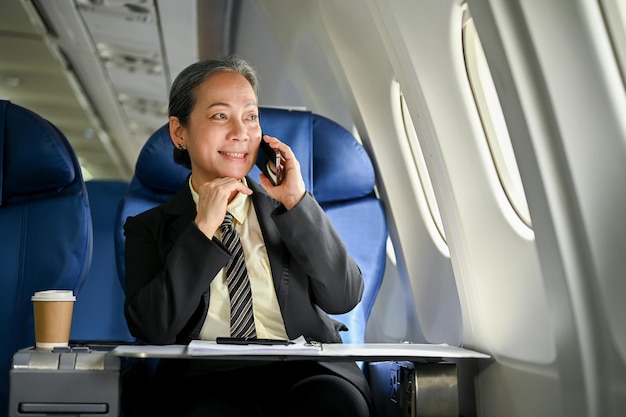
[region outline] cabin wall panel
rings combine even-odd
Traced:
[[[363,125],[381,171],[386,174],[378,186],[387,201],[400,277],[403,282],[403,288],[411,288],[416,311],[418,328],[414,329],[414,337],[406,339],[418,342],[447,342],[451,344],[459,344],[461,340],[461,321],[458,297],[451,272],[449,259],[439,251],[430,237],[421,217],[418,199],[412,190],[416,190],[410,179],[414,166],[408,167],[404,155],[407,151],[406,144],[398,142],[398,131],[391,101],[398,101],[399,97],[391,95],[395,73],[386,58],[387,50],[379,33],[373,29],[376,25],[368,9],[341,2],[341,10],[337,7],[325,9],[326,22],[337,52],[352,90]],[[362,23],[357,31],[352,25],[346,25],[344,21],[352,19]],[[410,276],[420,276],[420,280],[404,283]],[[397,294],[395,298],[401,300],[407,296]],[[403,226],[410,223],[411,228]]]
[[[561,182],[567,184],[566,193],[569,204],[565,209],[573,221],[563,226],[576,240],[568,256],[579,265],[566,277],[574,308],[574,319],[583,356],[581,366],[585,373],[589,415],[610,415],[626,408],[626,329],[623,322],[626,310],[623,300],[626,289],[626,282],[623,278],[626,265],[623,249],[626,245],[626,229],[622,218],[626,208],[626,150],[624,114],[626,110],[626,98],[618,67],[598,2],[578,0],[571,3],[553,2],[535,8],[529,1],[521,1],[534,42],[540,67],[546,81],[546,90],[554,109],[554,119],[560,133],[552,139],[562,158]]]
[[[445,6],[432,6],[412,15],[409,3],[394,2],[384,9],[394,11],[394,19],[405,39],[408,55],[399,64],[406,68],[416,68],[417,81],[428,105],[424,110],[413,99],[414,113],[430,113],[436,137],[425,135],[426,148],[434,155],[431,166],[440,185],[449,184],[450,190],[438,190],[445,209],[444,218],[457,278],[464,286],[469,287],[466,299],[475,312],[474,323],[465,330],[473,328],[477,334],[468,333],[466,341],[495,352],[505,357],[550,363],[554,356],[549,327],[544,323],[541,313],[548,312],[533,241],[515,232],[503,214],[498,201],[495,176],[489,163],[490,159],[478,120],[473,109],[462,62],[460,47],[460,9],[453,2]],[[530,315],[526,308],[530,300],[537,306]],[[433,149],[439,149],[441,154],[432,153]],[[418,42],[427,38],[429,42]]]
[[[386,59],[371,59],[385,55],[384,47],[377,32],[373,29],[374,23],[368,9],[357,0],[324,3],[323,13],[325,24],[353,99],[352,113],[359,116],[355,118],[365,146],[371,148],[380,172],[385,172],[385,178],[378,178],[378,190],[386,204],[386,209],[397,262],[397,271],[388,271],[383,279],[399,279],[394,285],[384,284],[386,290],[393,289],[393,293],[387,293],[392,301],[387,303],[379,296],[373,312],[381,326],[385,327],[403,317],[407,325],[403,332],[392,335],[379,333],[380,341],[405,341],[426,342],[419,314],[415,317],[416,301],[411,295],[411,285],[408,281],[410,263],[409,256],[401,250],[404,245],[415,246],[425,235],[425,230],[420,233],[418,221],[416,229],[401,228],[402,219],[411,218],[413,222],[418,211],[414,197],[405,191],[411,188],[401,156],[403,150],[395,139],[395,131],[390,105],[381,105],[381,103],[389,103],[393,72]],[[360,23],[358,26],[344,24],[346,20]]]
[[[251,62],[257,69],[260,80],[259,100],[262,106],[303,107],[334,120],[349,130],[354,131],[354,122],[346,102],[345,94],[339,82],[341,76],[334,67],[336,59],[332,52],[320,8],[317,2],[295,2],[282,0],[270,2],[243,1],[241,19],[242,34],[237,37],[236,52]],[[251,38],[250,33],[259,35]],[[285,63],[277,66],[276,62]]]
[[[480,2],[494,16],[506,53],[496,54],[497,47],[490,48],[488,60],[505,79],[510,68],[511,77],[497,87],[508,99],[504,110],[508,121],[519,126],[513,139],[520,164],[526,168],[522,173],[537,234],[537,244],[551,309],[551,318],[557,337],[559,381],[565,414],[585,416],[618,415],[626,406],[624,355],[620,353],[626,346],[622,319],[625,307],[614,294],[624,294],[623,272],[625,259],[614,248],[624,247],[626,235],[620,219],[626,205],[624,179],[624,118],[624,92],[597,1],[560,1],[540,3],[522,0],[505,4],[496,1]],[[520,98],[510,99],[511,85],[515,85]]]
[[[491,353],[495,361],[483,368],[477,380],[481,415],[585,415],[589,411],[620,409],[624,396],[599,393],[598,386],[614,393],[624,386],[625,331],[620,319],[624,314],[624,257],[619,252],[626,244],[620,215],[626,207],[624,125],[623,87],[613,83],[620,77],[601,66],[609,59],[608,42],[598,30],[599,15],[597,2],[581,0],[555,2],[476,0],[468,1],[503,103],[537,238],[521,232],[511,223],[490,158],[464,69],[460,38],[462,6],[460,1],[369,0],[366,7],[358,0],[335,2],[243,2],[242,25],[260,34],[259,39],[239,36],[238,51],[257,65],[261,78],[261,102],[265,105],[301,105],[340,122],[349,129],[356,129],[366,147],[373,152],[378,171],[385,173],[377,185],[387,208],[397,261],[385,278],[369,329],[381,340],[450,341]],[[407,151],[399,141],[391,103],[391,84],[399,81],[415,123],[443,217],[451,258],[438,254],[421,219],[415,219],[420,211],[420,199],[412,195],[411,165],[401,155]],[[606,376],[608,382],[585,391],[598,375]],[[591,355],[589,360],[581,358],[583,350]],[[412,297],[401,298],[410,287]],[[264,91],[264,81],[274,87]],[[274,62],[285,62],[278,70]]]
[[[307,107],[303,93],[302,87],[291,65],[276,65],[275,62],[290,63],[286,52],[282,46],[282,41],[271,27],[273,20],[269,20],[267,16],[272,15],[272,11],[264,12],[258,2],[244,1],[242,5],[239,24],[240,32],[237,36],[237,42],[235,48],[236,53],[249,61],[257,70],[259,81],[259,104],[263,106]],[[255,34],[254,38],[251,34]]]
[[[626,209],[626,188],[623,183],[626,176],[626,126],[623,116],[626,112],[626,99],[618,68],[597,3],[578,1],[579,7],[564,10],[551,4],[540,10],[529,8],[531,32],[548,40],[538,44],[537,52],[548,81],[547,88],[554,104],[556,120],[562,133],[562,144],[580,209],[593,270],[589,272],[597,282],[597,299],[591,301],[603,310],[597,313],[608,326],[607,331],[621,357],[621,362],[626,362],[626,328],[620,318],[626,316],[626,306],[619,295],[625,293],[626,286],[620,278],[626,268],[626,257],[621,256],[619,248],[626,248],[626,235],[624,227],[616,227]],[[559,15],[562,25],[553,25],[547,20]],[[575,38],[558,34],[577,33]]]
[[[494,354],[495,363],[485,368],[478,379],[482,415],[558,415],[561,404],[553,395],[558,389],[554,360],[556,356],[553,331],[550,323],[548,303],[534,240],[518,232],[507,219],[498,200],[497,181],[489,163],[489,155],[467,83],[461,52],[460,36],[461,8],[459,2],[388,2],[381,0],[375,2],[381,14],[387,13],[386,29],[396,26],[399,38],[389,41],[394,48],[403,41],[407,54],[397,54],[395,65],[401,84],[417,86],[416,97],[406,96],[411,111],[424,123],[431,122],[433,126],[422,126],[424,153],[433,155],[429,166],[437,184],[436,191],[443,216],[457,282],[463,303],[464,343]],[[503,384],[503,376],[509,377]]]

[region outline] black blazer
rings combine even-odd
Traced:
[[[125,315],[132,335],[149,344],[185,344],[198,337],[208,309],[210,282],[229,260],[230,255],[218,239],[208,239],[194,224],[196,209],[189,189],[186,184],[172,199],[161,205],[136,216],[128,218],[125,225],[126,245],[126,290]],[[340,314],[350,311],[360,301],[364,287],[361,272],[321,207],[309,193],[289,212],[251,179],[246,179],[253,192],[251,196],[265,242],[278,301],[288,336],[293,339],[302,335],[309,340],[324,342],[342,342],[338,330],[345,329],[344,325],[330,318],[327,314]],[[322,365],[355,384],[369,398],[367,383],[361,371],[354,362],[323,362]]]

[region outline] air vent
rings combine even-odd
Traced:
[[[114,18],[119,18],[148,22],[154,19],[154,9],[152,1],[144,0],[131,1],[101,0],[76,0],[76,3],[82,12],[95,12],[101,15],[107,15]]]
[[[125,69],[129,71],[138,71],[150,74],[162,74],[163,68],[160,56],[158,53],[143,52],[137,51],[124,50],[108,44],[100,42],[97,47],[104,64],[108,67],[112,66]]]
[[[165,72],[158,15],[154,0],[121,1],[117,0],[75,0],[79,11],[93,40],[111,86],[116,95],[128,123],[127,127],[138,144],[144,142],[151,133],[164,124],[167,120],[168,83]]]
[[[118,99],[123,106],[132,108],[136,111],[140,113],[146,114],[150,114],[156,117],[167,118],[168,112],[167,104],[161,102],[148,100],[140,98],[134,97],[124,94],[119,94]]]
[[[129,8],[127,2],[111,2],[103,1],[101,5],[92,6],[92,1],[82,0],[78,3],[80,13],[95,44],[103,43],[112,46],[129,50],[146,51],[153,53],[161,54],[161,48],[157,13],[153,2],[140,2],[141,13],[136,12],[138,7]],[[87,1],[90,6],[79,6]]]

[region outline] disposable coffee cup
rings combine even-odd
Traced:
[[[76,299],[72,290],[48,290],[36,292],[31,298],[33,304],[36,348],[49,350],[58,347],[68,346],[74,305]]]

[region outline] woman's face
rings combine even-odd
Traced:
[[[188,127],[177,126],[176,131],[190,155],[194,186],[199,186],[216,178],[229,177],[240,179],[249,173],[256,160],[261,137],[256,96],[252,87],[245,77],[235,72],[217,72],[206,78],[195,90],[197,100],[189,118]]]

